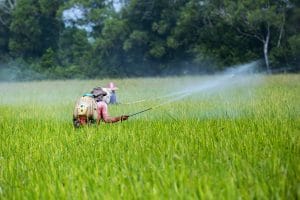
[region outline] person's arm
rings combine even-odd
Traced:
[[[108,109],[107,104],[103,103],[102,104],[98,109],[100,109],[100,113],[99,113],[105,123],[114,123],[119,121],[123,121],[127,120],[129,116],[128,115],[124,115],[116,117],[110,117],[108,113]]]
[[[104,122],[107,123],[114,123],[119,121],[123,121],[127,120],[129,116],[127,115],[121,115],[123,116],[113,117],[109,117],[109,116],[105,118],[103,118]]]

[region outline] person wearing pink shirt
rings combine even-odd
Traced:
[[[76,103],[75,108],[73,114],[73,125],[77,128],[83,125],[94,123],[96,122],[98,125],[102,120],[106,123],[114,123],[119,121],[123,121],[127,120],[129,116],[127,115],[123,115],[115,117],[113,117],[109,116],[107,103],[104,98],[107,94],[101,87],[97,87],[92,90],[91,93],[84,94]]]
[[[104,101],[98,101],[97,104],[97,111],[98,115],[97,124],[98,122],[98,125],[101,120],[105,122],[106,123],[114,123],[119,121],[123,121],[127,120],[129,116],[128,115],[124,115],[116,117],[110,117],[108,113],[108,107],[106,102]]]

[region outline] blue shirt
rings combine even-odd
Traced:
[[[117,102],[116,95],[113,91],[110,97],[110,104],[116,104]]]

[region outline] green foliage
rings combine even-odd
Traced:
[[[81,66],[75,65],[70,65],[66,67],[56,67],[51,71],[49,75],[51,78],[51,75],[53,79],[82,79],[86,77],[88,73],[84,70],[83,70]]]
[[[135,30],[130,34],[128,39],[124,42],[124,47],[123,47],[125,51],[127,51],[133,48],[141,47],[146,46],[149,41],[149,39],[147,35],[147,32],[139,31]]]
[[[8,53],[8,29],[4,26],[0,24],[0,54],[4,54]],[[0,59],[1,61],[1,57]]]
[[[124,62],[123,42],[126,38],[128,34],[128,30],[127,25],[124,21],[114,18],[112,19],[107,19],[104,23],[104,28],[102,29],[101,36],[95,41],[93,45],[94,49],[93,54],[93,66],[99,69],[98,73],[102,76],[113,76],[124,75],[125,70],[121,68]]]
[[[255,60],[265,59],[265,63],[270,69],[287,68],[297,71],[299,63],[298,41],[300,13],[299,2],[295,1],[256,0],[234,1],[227,0],[223,1],[215,0],[201,1],[193,0],[171,1],[147,0],[137,0],[125,1],[119,13],[114,10],[113,1],[97,0],[71,0],[67,1],[57,0],[52,1],[42,0],[18,0],[17,4],[8,7],[8,0],[0,4],[0,62],[5,63],[10,55],[11,59],[22,58],[30,68],[46,74],[53,73],[51,67],[58,68],[57,72],[61,73],[62,77],[66,77],[64,70],[68,71],[69,67],[74,66],[79,69],[74,71],[79,76],[88,78],[113,76],[118,77],[171,74],[179,74],[187,68],[195,72],[207,71],[214,72],[230,66]],[[69,17],[68,21],[64,21],[63,14],[66,9],[74,12],[68,14],[76,18]],[[53,52],[47,52],[51,48]]]
[[[166,52],[165,48],[163,43],[158,41],[159,42],[153,43],[152,42],[152,47],[149,51],[150,56],[154,57],[155,58],[160,58],[164,56]]]
[[[54,51],[50,48],[48,48],[44,54],[41,59],[41,64],[40,62],[41,67],[45,69],[49,69],[53,67],[54,65],[55,67],[55,55]]]
[[[41,38],[41,28],[39,25],[40,14],[39,16],[38,2],[34,0],[20,0],[17,7],[14,10],[12,15],[13,19],[10,25],[10,31],[12,35],[9,42],[9,47],[11,52],[18,56],[31,56],[35,54],[40,54],[41,42],[39,39]]]
[[[33,0],[19,0],[16,7],[12,13],[12,20],[9,27],[10,29],[9,49],[15,56],[36,57],[42,56],[45,50],[51,47],[55,49],[57,46],[57,42],[59,33],[60,23],[56,18],[56,13],[58,8],[60,4],[60,1],[52,1],[51,6],[47,3],[50,1],[39,0],[41,1]]]
[[[92,47],[88,40],[86,32],[83,30],[78,29],[74,27],[69,27],[64,30],[61,35],[59,43],[58,57],[59,61],[62,65],[66,67],[73,64],[77,65],[81,65],[83,66],[82,70],[87,70],[84,66],[88,65],[90,60],[91,53]]]
[[[41,15],[39,22],[41,29],[42,34],[41,35],[41,47],[40,51],[43,52],[47,50],[48,48],[52,48],[56,52],[58,47],[58,42],[60,34],[62,28],[62,24],[61,20],[57,17],[58,10],[62,4],[62,0],[54,0],[50,1],[46,0],[39,0],[39,4]]]
[[[288,57],[291,59],[291,63],[293,63],[296,67],[298,64],[298,70],[300,66],[299,67],[300,59],[300,34],[296,34],[298,35],[294,35],[289,38],[288,41],[289,44],[291,49],[290,54],[292,56]]]
[[[300,52],[300,34],[296,35],[295,35],[289,38],[288,41],[291,48],[291,50],[294,56],[299,58]]]

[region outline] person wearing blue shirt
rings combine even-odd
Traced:
[[[115,104],[119,103],[117,101],[116,90],[118,90],[118,89],[114,84],[113,82],[110,82],[107,87],[107,90],[108,88],[111,92],[110,93],[110,97],[109,104]]]
[[[117,104],[117,99],[116,95],[115,90],[112,90],[112,92],[110,98],[110,104]]]

